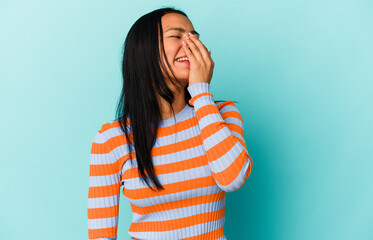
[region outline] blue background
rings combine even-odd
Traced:
[[[122,46],[128,30],[139,17],[159,7],[174,6],[186,12],[201,37],[201,41],[211,50],[215,65],[211,88],[215,99],[235,100],[244,120],[246,144],[254,163],[251,175],[242,189],[227,194],[225,233],[228,239],[312,240],[317,239],[373,239],[373,156],[373,93],[373,2],[360,0],[331,1],[327,0],[306,0],[190,1],[71,1],[17,1],[3,0],[0,9],[0,88],[1,124],[0,238],[17,240],[66,239],[87,239],[87,203],[90,148],[95,135],[103,123],[112,120],[120,91]],[[128,229],[132,218],[129,204],[121,193],[118,239],[128,239]]]

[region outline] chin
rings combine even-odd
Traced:
[[[189,79],[189,70],[188,72],[184,72],[180,73],[181,72],[177,73],[175,71],[175,76],[179,81],[184,82],[186,81],[187,83]]]

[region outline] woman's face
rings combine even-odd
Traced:
[[[189,61],[178,61],[176,60],[182,57],[186,57],[185,51],[183,50],[182,43],[184,34],[189,32],[196,33],[198,38],[198,33],[195,31],[193,26],[189,19],[183,15],[175,13],[169,13],[165,15],[161,18],[163,33],[163,40],[166,57],[175,76],[185,87],[188,83],[189,73]],[[162,57],[164,63],[167,69],[169,75],[172,76],[172,74],[170,70]],[[167,77],[164,73],[165,79],[167,79]]]

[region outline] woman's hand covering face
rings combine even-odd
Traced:
[[[206,83],[210,83],[213,74],[214,62],[211,57],[211,51],[208,51],[201,41],[197,38],[191,33],[184,35],[183,47],[190,63],[189,82],[189,86],[195,83],[201,82]]]

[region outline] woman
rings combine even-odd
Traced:
[[[210,90],[210,86],[214,65],[211,54],[199,39],[199,35],[184,12],[170,8],[162,8],[142,16],[131,28],[126,38],[123,59],[123,88],[118,107],[116,120],[103,124],[93,141],[90,160],[88,204],[88,227],[89,239],[117,239],[120,188],[123,184],[123,194],[130,202],[133,215],[132,222],[128,232],[132,239],[225,239],[224,228],[225,193],[235,191],[241,188],[250,174],[253,162],[248,153],[244,138],[243,123],[240,113],[232,101],[215,102]]]

